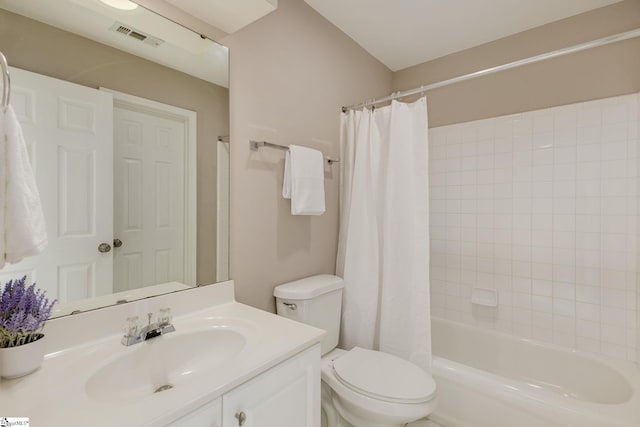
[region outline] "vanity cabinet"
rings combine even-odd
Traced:
[[[316,345],[298,354],[267,371],[255,377],[184,417],[171,423],[166,427],[320,427],[320,345]]]
[[[223,395],[222,427],[320,427],[320,348],[318,344],[313,347],[301,353]]]

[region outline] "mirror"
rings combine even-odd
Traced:
[[[11,104],[21,123],[41,196],[49,242],[42,254],[0,269],[0,282],[26,275],[58,302],[54,315],[62,315],[222,281],[228,280],[229,116],[228,101],[228,49],[146,9],[124,0],[115,3],[132,7],[122,10],[99,0],[0,0],[0,47],[11,68]]]

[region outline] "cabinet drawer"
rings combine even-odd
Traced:
[[[183,417],[167,425],[166,427],[222,427],[221,416],[221,409],[222,399],[218,397],[215,401],[208,403]]]

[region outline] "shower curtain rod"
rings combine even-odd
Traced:
[[[361,103],[342,107],[342,112],[374,105],[413,95],[420,94],[427,91],[487,75],[557,57],[581,51],[640,36],[640,28],[637,29],[613,35],[576,45],[549,52],[497,66],[463,75],[431,84],[404,91],[395,92],[388,96],[381,98],[368,100]]]

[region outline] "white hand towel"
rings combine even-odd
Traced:
[[[301,146],[291,145],[285,157],[285,166],[283,188],[282,193],[284,198],[291,199],[291,215],[322,215],[325,211],[324,176],[324,160],[323,155],[320,151]]]
[[[41,252],[47,246],[47,239],[45,223],[39,194],[27,150],[21,127],[11,106],[4,111],[0,110],[0,166],[0,269],[7,263],[16,263],[28,256],[32,256]]]

